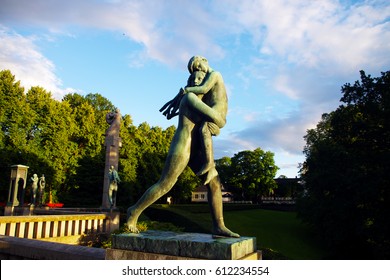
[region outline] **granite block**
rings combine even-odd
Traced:
[[[256,252],[256,237],[226,238],[213,238],[211,234],[193,233],[180,233],[174,232],[149,230],[138,234],[130,233],[117,234],[112,236],[112,248],[117,249],[168,255],[200,259],[229,260],[235,260],[240,259],[252,253]]]

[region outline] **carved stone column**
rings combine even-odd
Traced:
[[[106,115],[106,120],[110,125],[106,132],[105,144],[106,150],[105,162],[104,179],[103,189],[102,204],[102,208],[106,209],[110,208],[110,205],[108,197],[109,183],[110,185],[109,177],[108,177],[110,166],[114,166],[116,171],[118,169],[119,155],[119,149],[122,145],[121,139],[119,136],[120,125],[121,115],[118,108],[115,112],[111,112]]]

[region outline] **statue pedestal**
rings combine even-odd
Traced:
[[[4,212],[4,216],[29,216],[33,215],[34,211],[34,206],[5,206]]]
[[[256,248],[256,237],[226,238],[212,238],[211,234],[189,233],[180,233],[164,231],[157,231],[152,230],[136,234],[131,233],[112,235],[112,249],[107,249],[106,254],[106,259],[113,260],[123,260],[127,259],[140,260],[189,260],[193,259],[216,260],[233,260],[248,259],[257,260],[261,259],[261,254]]]

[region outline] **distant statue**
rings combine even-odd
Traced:
[[[39,202],[41,206],[44,205],[43,197],[45,188],[46,181],[45,183],[45,177],[43,173],[41,177],[40,176],[39,185]]]
[[[38,183],[39,179],[37,175],[38,174],[33,174],[33,176],[29,179],[32,181],[31,188],[32,189],[31,196],[31,204],[34,205],[36,204],[36,200],[38,187]]]
[[[212,231],[213,237],[239,237],[239,234],[233,232],[225,226],[223,216],[222,196],[221,189],[222,185],[215,167],[211,143],[211,135],[217,135],[220,129],[226,124],[227,104],[227,95],[222,75],[210,67],[206,58],[199,56],[193,56],[188,63],[188,69],[191,74],[185,88],[180,90],[176,97],[164,105],[160,110],[169,119],[177,115],[179,116],[178,126],[172,141],[161,177],[154,185],[150,187],[136,203],[127,209],[127,226],[131,232],[139,232],[136,226],[140,214],[149,206],[165,194],[172,188],[187,165],[207,184],[208,192],[208,200],[210,207],[213,225]]]
[[[120,179],[118,174],[114,167],[115,166],[111,166],[109,170],[109,175],[108,173],[109,180],[110,184],[109,182],[108,198],[110,205],[111,209],[112,208],[116,206],[116,196],[118,188],[118,184],[120,183]]]

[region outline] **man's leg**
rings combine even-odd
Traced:
[[[218,238],[219,237],[229,237],[238,238],[241,236],[238,234],[233,232],[226,227],[224,223],[223,212],[222,194],[221,189],[221,185],[220,180],[218,176],[215,176],[210,182],[208,186],[208,201],[210,208],[212,218],[213,226],[213,230],[212,232],[214,237]]]
[[[198,177],[199,176],[207,173],[214,165],[213,149],[212,142],[212,136],[209,129],[208,130],[207,122],[205,122],[201,127],[200,131],[202,136],[201,142],[203,146],[205,153],[205,157],[206,161],[199,172],[197,172]]]
[[[142,212],[153,203],[169,191],[175,184],[179,176],[183,171],[189,162],[190,154],[191,137],[190,133],[192,128],[191,126],[183,126],[179,125],[171,144],[171,146],[159,181],[149,188],[137,202],[136,204],[128,208],[127,213],[127,225],[130,231],[135,232],[139,232],[136,226],[139,217]]]

